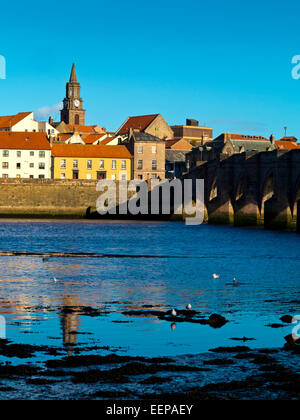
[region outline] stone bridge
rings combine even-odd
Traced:
[[[184,176],[184,178],[196,178],[205,180],[205,210],[206,220],[210,223],[216,223],[240,225],[262,225],[267,228],[282,229],[288,229],[300,231],[300,150],[283,151],[275,150],[276,151],[259,153],[249,152],[228,156],[222,155],[217,159],[207,162],[198,162],[197,166]]]

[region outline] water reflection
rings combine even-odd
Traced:
[[[208,226],[188,227],[179,223],[148,224],[144,223],[117,224],[67,223],[5,223],[0,225],[0,250],[88,252],[115,253],[132,255],[143,254],[173,256],[178,258],[115,258],[111,259],[75,258],[50,258],[47,262],[37,257],[0,257],[0,313],[8,318],[8,333],[13,340],[47,344],[54,344],[49,337],[59,336],[68,354],[74,354],[75,346],[81,345],[79,332],[91,331],[93,335],[84,339],[89,343],[100,339],[104,345],[127,346],[132,353],[149,355],[176,352],[194,352],[205,351],[213,345],[230,345],[229,337],[255,337],[257,346],[280,345],[284,333],[289,333],[289,328],[275,331],[264,326],[278,321],[286,313],[299,314],[300,294],[299,290],[300,262],[298,254],[299,236],[289,234]],[[208,327],[181,323],[180,328],[152,317],[134,318],[122,315],[122,311],[148,309],[152,307],[156,310],[184,309],[188,303],[205,316],[214,313],[223,314],[231,322],[219,331],[211,331]],[[81,314],[69,308],[89,306],[102,310],[103,314],[97,318]],[[274,249],[277,245],[280,250],[280,258],[274,258]],[[222,273],[219,279],[211,279],[214,272]],[[30,330],[32,334],[24,336],[21,332]],[[233,281],[235,276],[238,280],[238,288]],[[59,280],[56,284],[53,280],[54,276]]]
[[[72,356],[74,348],[77,343],[77,335],[80,323],[80,319],[78,313],[72,310],[72,307],[79,306],[77,301],[73,298],[69,297],[64,297],[61,312],[61,323],[63,339],[63,344],[66,350],[67,350],[68,356]]]

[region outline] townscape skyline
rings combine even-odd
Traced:
[[[184,123],[186,117],[198,119],[201,125],[213,126],[215,137],[223,132],[244,133],[268,136],[273,133],[277,139],[283,137],[285,125],[289,136],[300,137],[298,93],[300,82],[292,78],[292,58],[299,53],[297,30],[298,3],[291,1],[284,7],[268,2],[260,3],[256,0],[245,8],[235,1],[223,5],[220,1],[212,1],[209,5],[193,1],[186,4],[184,8],[177,2],[166,1],[150,8],[133,0],[126,5],[118,1],[112,11],[111,5],[89,1],[78,19],[71,19],[70,3],[60,4],[55,0],[50,10],[47,6],[33,1],[30,8],[20,5],[21,10],[13,27],[4,20],[0,33],[4,41],[0,52],[7,60],[7,80],[0,80],[0,94],[3,99],[0,108],[0,115],[8,115],[23,111],[39,111],[40,119],[46,119],[47,108],[55,118],[54,108],[62,101],[65,81],[74,56],[78,73],[83,89],[84,107],[87,111],[87,124],[97,124],[116,131],[127,116],[161,113],[170,125]],[[61,14],[69,17],[68,29],[62,27],[56,16],[58,7]],[[91,25],[91,9],[95,16],[101,16],[101,25]],[[12,6],[6,4],[2,6],[4,15],[10,15]],[[26,48],[21,49],[16,43],[21,37]],[[250,29],[255,22],[255,30]],[[44,17],[47,12],[47,25]]]

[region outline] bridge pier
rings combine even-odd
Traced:
[[[258,226],[259,222],[260,215],[258,205],[256,201],[252,195],[250,196],[243,197],[235,203],[234,208],[234,226]]]

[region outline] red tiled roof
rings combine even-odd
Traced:
[[[102,141],[101,142],[100,144],[102,145],[106,145],[111,142],[111,141],[115,139],[115,137],[108,137]]]
[[[74,135],[71,133],[60,133],[56,136],[62,141],[65,141],[72,137]]]
[[[85,135],[82,136],[82,140],[87,144],[92,144],[96,141],[100,139],[106,135],[105,133],[100,134],[96,134],[95,133],[91,134]]]
[[[192,148],[191,144],[186,139],[180,138],[179,139],[175,139],[167,140],[165,143],[165,147],[168,148],[172,148],[172,146],[175,146],[174,149],[179,150],[191,150]],[[176,146],[177,142],[178,143],[182,144],[181,145],[181,147],[179,144],[177,148]],[[185,145],[185,147],[182,146]]]
[[[298,143],[296,142],[298,141],[296,137],[282,137],[284,138],[280,139],[280,141],[290,141]]]
[[[33,112],[22,112],[15,115],[9,116],[0,116],[0,128],[9,128],[15,125],[26,117],[32,113]]]
[[[50,150],[51,148],[46,134],[39,132],[0,132],[0,149],[10,149],[31,150]]]
[[[71,132],[75,132],[90,133],[96,133],[100,134],[99,131],[99,127],[97,126],[88,126],[76,125],[72,125],[68,124],[69,129],[70,127]]]
[[[144,131],[154,120],[159,114],[151,114],[153,115],[149,115],[139,116],[129,117],[116,133],[126,133],[128,132],[130,128],[135,129],[139,129],[140,131]]]
[[[55,144],[52,148],[52,155],[55,157],[71,157],[78,158],[82,157],[89,158],[118,158],[129,159],[133,157],[125,146],[112,146],[90,145],[73,145],[59,144]]]
[[[270,141],[266,138],[262,136],[249,135],[233,134],[229,133],[231,140],[235,140],[248,141],[246,140],[253,141],[265,141],[269,142]]]
[[[300,149],[300,145],[295,142],[290,141],[286,141],[278,140],[279,141],[275,141],[275,144],[278,149],[283,150],[287,150]]]

